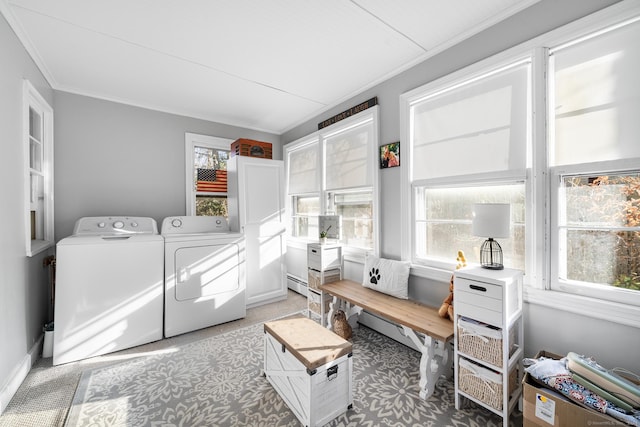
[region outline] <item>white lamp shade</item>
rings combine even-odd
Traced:
[[[474,208],[472,226],[472,234],[479,237],[496,238],[506,238],[510,236],[510,204],[489,203],[487,204],[475,204]]]

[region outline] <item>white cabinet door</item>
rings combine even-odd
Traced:
[[[232,231],[244,232],[246,243],[247,289],[246,287],[247,307],[250,307],[286,298],[287,291],[285,278],[284,255],[286,251],[284,211],[284,166],[283,161],[237,156],[230,159],[227,166],[229,175],[229,218]]]

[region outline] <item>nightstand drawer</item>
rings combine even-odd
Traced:
[[[320,271],[337,268],[341,268],[341,248],[337,246],[329,247],[311,244],[308,247],[308,268]]]
[[[496,311],[482,306],[471,304],[462,300],[458,299],[457,294],[454,298],[454,312],[456,316],[460,315],[480,321],[497,327],[502,327],[502,311]]]
[[[456,277],[454,288],[454,292],[461,291],[480,296],[492,298],[498,300],[500,305],[503,297],[503,287],[489,283],[466,279],[460,277]]]

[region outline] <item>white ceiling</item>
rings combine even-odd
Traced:
[[[539,0],[224,0],[0,0],[0,9],[54,89],[217,122],[280,134],[365,90],[519,11]]]

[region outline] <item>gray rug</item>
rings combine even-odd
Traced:
[[[160,351],[152,355],[83,373],[65,426],[298,426],[299,422],[262,374],[263,362],[263,325],[259,324],[189,344]],[[461,411],[454,410],[453,381],[441,378],[432,397],[425,401],[418,397],[419,353],[366,327],[361,326],[353,331],[353,358],[354,404],[352,409],[330,422],[328,426],[495,426],[502,425],[501,418],[487,410],[470,403]],[[514,421],[516,425],[521,423],[521,418]]]

